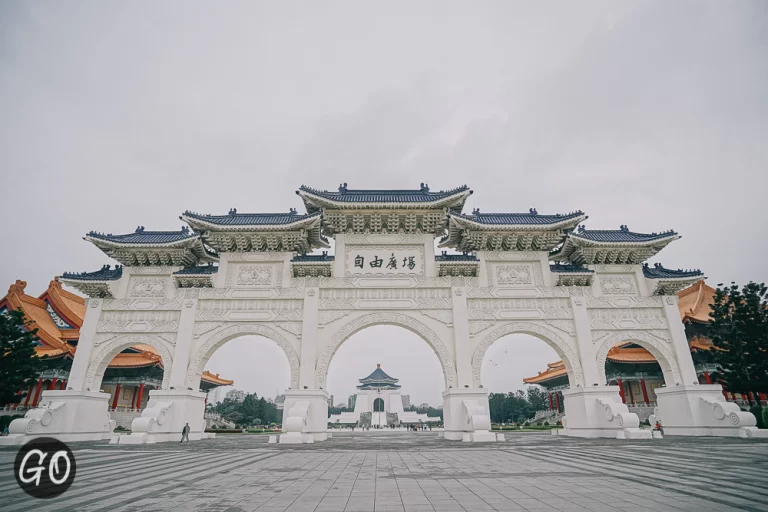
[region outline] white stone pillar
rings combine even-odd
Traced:
[[[92,390],[86,390],[86,374],[91,360],[97,329],[103,306],[104,300],[97,298],[89,298],[86,304],[86,312],[83,323],[80,330],[80,335],[76,352],[70,371],[67,384],[67,388],[77,391],[89,391],[98,392],[98,389]]]
[[[318,316],[319,291],[317,288],[305,287],[304,295],[302,332],[300,358],[299,381],[299,389],[316,389],[316,383],[317,330]]]
[[[457,373],[457,384],[459,389],[471,388],[473,384],[472,377],[470,342],[468,323],[468,311],[465,288],[461,287],[452,287],[452,298],[453,318],[454,350]]]
[[[662,298],[662,306],[669,330],[673,352],[676,358],[682,382],[678,383],[667,383],[667,387],[682,385],[698,385],[698,380],[684,328],[680,316],[677,296],[666,296]]]
[[[186,376],[191,354],[196,310],[198,300],[195,298],[188,298],[183,301],[173,354],[172,368],[164,371],[170,371],[169,387],[178,390],[182,390],[186,389]]]
[[[571,297],[570,301],[573,314],[578,350],[578,354],[582,368],[583,374],[583,382],[573,382],[572,386],[578,385],[589,387],[597,385],[603,386],[607,383],[599,381],[597,364],[586,303],[584,297]]]

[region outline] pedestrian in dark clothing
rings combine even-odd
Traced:
[[[190,428],[188,423],[186,423],[186,424],[183,428],[182,433],[182,437],[180,443],[180,444],[184,442],[185,438],[188,444],[189,442],[189,437]]]

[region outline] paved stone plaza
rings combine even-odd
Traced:
[[[31,499],[18,488],[11,472],[16,449],[0,448],[0,508],[4,511],[157,511],[277,512],[482,511],[547,510],[570,511],[768,511],[768,442],[757,440],[705,438],[669,438],[651,441],[575,439],[536,433],[508,434],[506,442],[483,445],[445,441],[433,433],[358,432],[337,434],[326,442],[312,445],[268,445],[266,435],[230,435],[181,446],[175,443],[134,446],[111,446],[105,443],[71,443],[79,464],[76,481],[62,497],[44,501]]]

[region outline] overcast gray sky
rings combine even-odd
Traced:
[[[768,135],[768,3],[763,1],[399,2],[107,2],[87,1],[29,2],[0,0],[0,208],[3,215],[0,284],[27,279],[29,292],[39,294],[52,277],[64,271],[94,270],[110,260],[81,238],[86,231],[131,232],[139,223],[149,229],[178,229],[181,211],[285,211],[302,206],[294,191],[301,184],[332,189],[345,180],[351,188],[414,187],[426,180],[434,190],[467,184],[475,190],[466,210],[564,212],[583,208],[590,228],[616,228],[622,223],[637,231],[678,230],[683,236],[656,259],[671,267],[700,267],[712,282],[767,280],[765,235]],[[393,350],[386,330],[360,332],[354,339],[377,344],[383,363]],[[348,348],[356,380],[377,361],[362,361]],[[394,376],[427,387],[427,380],[404,374]],[[542,362],[531,360],[529,374]]]

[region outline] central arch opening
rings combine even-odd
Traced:
[[[335,428],[351,427],[403,429],[417,425],[439,425],[442,421],[442,393],[445,389],[445,376],[439,357],[428,343],[417,334],[403,327],[388,325],[376,325],[363,328],[343,342],[331,359],[328,371],[327,388],[329,395],[329,424]]]

